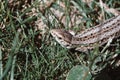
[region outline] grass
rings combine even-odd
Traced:
[[[91,3],[89,7],[87,3],[86,3],[80,0],[70,1],[72,2],[62,0],[64,1],[61,2],[65,4],[65,11],[55,2],[51,5],[47,7],[42,4],[45,4],[44,1],[41,5],[38,0],[29,2],[30,1],[24,0],[26,1],[11,1],[4,0],[6,1],[1,1],[0,6],[0,75],[0,79],[9,80],[19,79],[20,80],[65,80],[66,77],[71,68],[75,66],[76,65],[85,65],[94,71],[95,66],[96,67],[101,69],[98,70],[102,70],[112,61],[109,61],[109,57],[110,59],[113,54],[119,54],[120,52],[119,46],[115,48],[114,52],[107,51],[107,50],[102,53],[103,54],[98,54],[99,51],[95,50],[91,51],[90,54],[86,54],[79,52],[71,51],[61,47],[53,38],[48,31],[54,28],[60,28],[71,29],[76,31],[91,27],[95,25],[100,23],[100,20],[98,20],[98,16],[102,13],[104,14],[103,18],[107,19],[113,16],[112,14],[105,12],[105,10],[102,10],[100,6],[98,5],[98,1],[96,0]],[[83,22],[79,24],[69,25],[71,19],[70,14],[71,6],[76,8],[78,9],[76,14],[81,16],[84,17],[80,20]],[[65,24],[52,14],[55,13],[49,9],[52,8],[56,8],[60,10],[61,12],[65,13],[66,18],[65,20]],[[120,10],[120,7],[117,7],[120,5],[119,0],[107,0],[103,2],[113,8]],[[35,22],[39,20],[40,18],[46,27],[40,26],[39,27],[43,27],[44,30],[40,29]],[[100,62],[99,66],[94,65],[97,61],[98,63],[101,57],[103,61],[104,62]],[[52,20],[47,16],[51,16],[53,20]],[[42,10],[39,6],[43,6]]]

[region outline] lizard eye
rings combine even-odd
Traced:
[[[63,39],[60,37],[58,37],[58,39]]]

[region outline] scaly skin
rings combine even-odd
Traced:
[[[100,46],[108,42],[111,37],[111,39],[118,38],[120,35],[120,15],[113,17],[96,26],[85,30],[79,34],[75,35],[73,35],[68,31],[61,29],[55,29],[51,30],[51,34],[62,47],[65,47],[69,49],[72,48],[74,48],[79,51],[86,52],[87,50],[91,50],[91,49],[95,48],[96,45]]]

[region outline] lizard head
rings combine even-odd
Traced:
[[[71,40],[72,40],[73,35],[68,31],[61,29],[52,29],[50,32],[51,34],[55,39],[61,46],[69,49],[72,48]]]

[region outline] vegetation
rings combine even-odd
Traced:
[[[72,76],[84,74],[78,78],[80,80],[119,80],[120,78],[118,74],[119,74],[119,55],[120,51],[119,40],[118,38],[113,44],[118,46],[107,48],[103,47],[101,51],[97,48],[90,52],[86,54],[87,53],[78,52],[66,49],[61,47],[53,38],[50,34],[49,32],[51,29],[58,28],[63,28],[69,30],[73,30],[77,32],[81,31],[87,28],[94,26],[107,19],[117,14],[120,9],[120,1],[118,0],[105,0],[103,3],[97,0],[52,0],[48,1],[42,0],[0,0],[0,56],[0,79],[9,80],[34,80],[65,80],[65,79],[69,80],[73,80]],[[74,72],[75,70],[75,74],[73,74]],[[113,11],[110,10],[115,10]],[[79,71],[78,73],[76,72]]]

